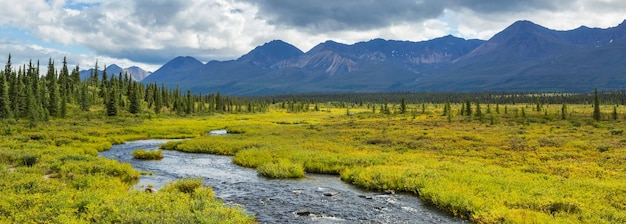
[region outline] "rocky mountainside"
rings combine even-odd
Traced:
[[[379,39],[348,45],[331,41],[324,42],[304,53],[293,46],[282,41],[272,41],[254,49],[249,53],[236,60],[230,61],[211,61],[202,66],[197,62],[190,66],[184,66],[184,72],[172,64],[179,64],[180,56],[167,63],[143,82],[156,82],[174,86],[178,85],[184,88],[190,88],[195,92],[213,92],[219,90],[224,93],[237,95],[264,94],[337,91],[396,91],[395,86],[401,87],[406,81],[412,81],[432,72],[439,70],[447,64],[477,47],[485,41],[478,40],[467,40],[451,36],[447,36],[424,42],[392,41]]]
[[[154,82],[191,89],[195,92],[220,92],[232,95],[247,95],[316,92],[368,92],[391,91],[482,91],[486,90],[509,91],[588,91],[596,87],[603,89],[622,89],[626,87],[626,23],[607,29],[582,27],[568,31],[558,31],[549,29],[528,21],[517,21],[488,40],[470,40],[449,36],[418,42],[375,39],[350,45],[331,41],[322,42],[307,52],[303,52],[292,45],[279,40],[272,41],[258,47],[236,60],[226,61],[211,61],[204,64],[191,57],[176,57],[147,78],[143,82]]]
[[[428,91],[474,91],[487,90],[510,91],[570,91],[574,92],[589,91],[596,87],[603,89],[626,89],[626,22],[616,27],[604,29],[582,27],[568,31],[559,31],[551,30],[528,21],[518,21],[496,35],[486,42],[469,53],[452,62],[446,71],[435,76],[428,77],[415,84],[411,88]]]

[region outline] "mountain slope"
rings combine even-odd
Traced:
[[[202,62],[201,62],[194,58],[189,56],[185,57],[180,56],[171,60],[164,65],[145,79],[141,81],[146,83],[155,82],[171,85],[175,85],[180,82],[185,80],[192,74],[196,73],[203,66]]]
[[[467,40],[451,36],[418,42],[375,39],[350,45],[331,41],[321,43],[304,53],[290,44],[276,40],[258,47],[236,60],[228,61],[212,61],[204,64],[190,57],[179,57],[169,62],[143,82],[157,82],[191,89],[195,92],[217,92],[233,95],[247,95],[316,92],[366,92],[389,91],[482,91],[486,90],[519,91],[588,91],[596,87],[603,89],[623,89],[626,85],[626,21],[618,26],[606,29],[582,27],[567,31],[552,30],[528,21],[517,21],[488,40]]]
[[[623,23],[616,27],[604,29],[582,27],[569,31],[559,31],[551,30],[528,21],[518,21],[496,35],[485,43],[466,55],[454,61],[446,72],[433,77],[427,77],[412,87],[416,89],[435,91],[474,91],[491,90],[514,91],[587,91],[596,87],[607,89],[623,89],[626,85],[622,78],[626,70],[624,64],[626,60],[624,46],[626,39],[626,24]]]
[[[132,66],[123,70],[127,72],[128,72],[134,80],[139,81],[141,81],[153,73],[144,70],[141,68],[136,66]]]

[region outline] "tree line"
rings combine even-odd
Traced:
[[[251,99],[260,100],[268,102],[275,102],[292,101],[295,99],[312,104],[322,102],[327,102],[348,103],[361,105],[366,104],[379,104],[392,103],[399,104],[404,99],[407,104],[420,104],[424,103],[441,104],[450,103],[457,104],[466,103],[467,100],[489,104],[509,104],[513,105],[518,104],[535,104],[538,102],[542,104],[592,104],[594,101],[594,92],[584,93],[577,93],[555,92],[547,93],[525,92],[500,92],[486,91],[484,92],[398,92],[376,93],[320,93],[288,94],[242,97],[245,99]],[[598,91],[599,101],[603,104],[607,104],[626,105],[626,91]]]
[[[216,93],[201,95],[193,94],[188,90],[184,93],[179,87],[170,88],[155,83],[143,84],[132,79],[129,74],[108,74],[105,68],[100,71],[97,62],[88,79],[81,80],[79,65],[70,70],[65,57],[59,70],[57,70],[55,62],[49,58],[46,72],[41,76],[39,62],[34,63],[30,61],[27,65],[13,66],[10,54],[4,69],[0,71],[0,119],[27,119],[32,122],[45,121],[52,117],[59,118],[66,117],[70,108],[86,112],[101,108],[107,116],[117,116],[123,113],[137,114],[143,111],[157,114],[164,113],[170,113],[179,115],[205,113],[225,113],[260,112],[267,111],[269,107],[267,103],[251,100],[245,100]]]
[[[601,104],[626,105],[626,91],[597,92],[580,94],[566,93],[496,92],[406,92],[384,93],[337,93],[257,96],[235,97],[223,95],[219,92],[207,94],[194,94],[189,90],[183,91],[180,87],[170,88],[163,84],[138,82],[132,79],[129,74],[109,74],[105,69],[99,70],[97,61],[88,78],[81,80],[79,65],[70,70],[65,57],[59,70],[50,58],[45,73],[41,76],[39,62],[13,66],[10,54],[4,70],[0,70],[0,119],[27,119],[34,122],[47,120],[51,117],[61,118],[66,117],[70,108],[82,112],[100,111],[107,116],[117,116],[121,114],[138,114],[144,112],[159,114],[164,113],[180,115],[224,113],[252,113],[269,111],[270,105],[278,104],[280,108],[289,112],[320,111],[320,102],[328,106],[341,108],[362,107],[372,108],[372,112],[389,113],[393,112],[408,113],[407,104],[420,105],[423,111],[426,103],[445,104],[444,115],[449,113],[450,104],[464,104],[461,114],[472,115],[471,107],[480,108],[480,103],[496,105],[494,109],[499,110],[498,105],[536,104],[539,109],[544,104],[568,104],[593,104],[596,109]],[[410,113],[415,114],[420,109],[416,108]]]

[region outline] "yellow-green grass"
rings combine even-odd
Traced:
[[[257,167],[257,169],[260,175],[270,178],[299,178],[304,177],[304,169],[302,164],[293,163],[289,160],[283,159],[273,161],[264,163]]]
[[[130,154],[134,157],[133,158],[141,160],[159,160],[163,159],[163,155],[161,150],[150,150],[138,149],[134,151]]]
[[[61,119],[38,123],[36,127],[31,127],[27,122],[8,120],[1,121],[0,132],[0,223],[187,223],[254,223],[255,219],[238,208],[225,207],[222,202],[213,198],[213,194],[210,188],[198,188],[193,193],[163,190],[153,194],[133,190],[133,186],[141,175],[129,165],[97,156],[98,152],[109,149],[111,145],[131,140],[146,139],[156,136],[167,138],[193,137],[200,133],[187,128],[165,121],[155,127],[147,120],[139,118],[94,118],[79,117],[71,119]]]
[[[97,157],[97,152],[108,149],[111,145],[131,140],[155,138],[192,139],[170,144],[165,148],[194,152],[232,155],[235,163],[260,170],[284,168],[279,163],[303,168],[306,172],[340,174],[343,180],[365,188],[381,190],[390,189],[415,193],[428,202],[454,215],[481,223],[592,223],[626,223],[626,172],[626,142],[623,105],[618,108],[618,121],[611,120],[612,106],[602,106],[603,120],[598,123],[591,118],[593,108],[588,105],[568,105],[567,120],[561,120],[561,105],[544,105],[541,112],[534,111],[534,105],[505,105],[509,114],[504,114],[504,105],[499,106],[500,114],[495,114],[495,106],[491,105],[492,114],[487,114],[486,105],[482,105],[483,118],[460,116],[460,105],[452,105],[452,116],[441,116],[443,105],[426,104],[425,113],[421,113],[421,105],[410,105],[409,111],[418,110],[416,114],[372,114],[370,107],[351,108],[352,115],[348,116],[345,108],[329,108],[330,112],[289,113],[274,109],[264,114],[251,114],[178,117],[159,116],[110,118],[82,115],[70,120],[51,120],[30,128],[27,122],[4,121],[0,133],[0,222],[16,223],[49,222],[77,223],[98,221],[111,222],[138,217],[147,222],[174,217],[180,220],[216,220],[214,214],[228,214],[233,222],[252,222],[251,218],[237,209],[224,208],[218,201],[205,208],[186,207],[204,201],[215,200],[208,196],[168,191],[151,194],[129,190],[140,175],[128,165]],[[223,136],[207,136],[208,131],[217,129],[237,130],[240,134]]]
[[[588,105],[569,105],[565,120],[561,119],[561,105],[543,105],[542,111],[535,111],[535,105],[505,105],[499,106],[500,114],[495,113],[495,105],[490,105],[491,113],[487,115],[486,104],[482,105],[482,118],[459,115],[460,105],[453,105],[451,117],[441,116],[443,105],[427,105],[425,113],[421,113],[421,105],[412,105],[420,111],[416,114],[373,114],[369,108],[352,108],[353,115],[347,115],[346,109],[337,108],[327,112],[289,113],[274,111],[260,115],[233,115],[220,117],[213,122],[218,127],[238,127],[246,130],[244,134],[225,136],[199,136],[191,140],[181,142],[175,147],[184,151],[235,155],[233,161],[239,165],[255,168],[262,174],[269,166],[278,169],[278,161],[288,161],[296,166],[302,166],[306,172],[340,174],[343,180],[365,188],[380,190],[390,189],[415,193],[426,201],[454,215],[480,223],[510,222],[515,223],[535,222],[540,223],[626,223],[626,181],[626,137],[623,132],[624,107],[619,108],[618,121],[611,120],[612,106],[602,106],[603,120],[598,122],[591,118],[593,108]]]

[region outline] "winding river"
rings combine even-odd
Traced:
[[[231,162],[231,157],[205,154],[195,154],[172,151],[163,151],[164,159],[157,161],[146,161],[132,159],[131,152],[138,148],[149,149],[157,149],[159,144],[168,140],[141,140],[113,146],[110,150],[100,153],[101,156],[132,164],[136,169],[152,173],[152,175],[142,175],[136,187],[141,188],[150,185],[158,189],[168,182],[176,179],[190,177],[203,179],[204,184],[212,186],[217,198],[222,199],[226,204],[242,206],[248,213],[253,214],[260,223],[463,223],[464,221],[450,216],[422,203],[417,197],[407,194],[397,194],[391,195],[374,192],[364,191],[341,181],[338,176],[307,174],[305,178],[294,180],[281,180],[269,179],[259,176],[254,170],[237,166]]]

